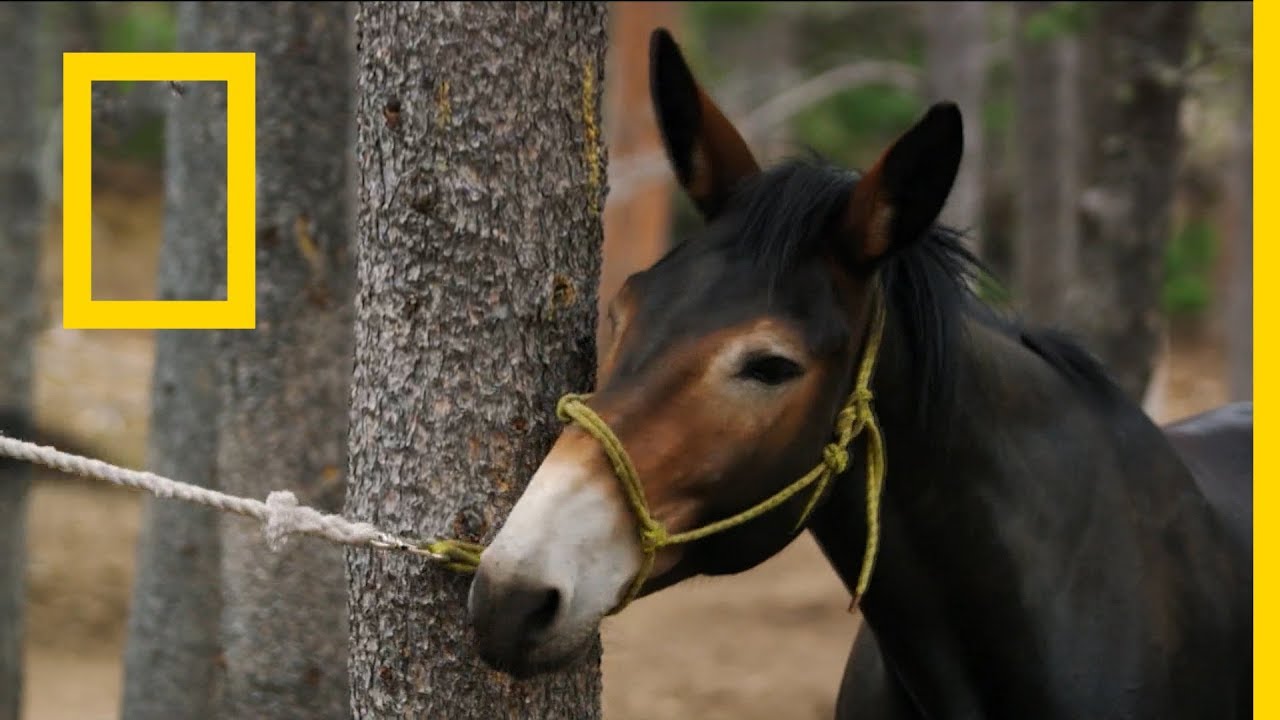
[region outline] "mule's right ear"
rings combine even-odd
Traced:
[[[941,102],[932,106],[924,116],[892,145],[857,183],[844,219],[844,241],[849,244],[847,256],[857,264],[873,262],[921,238],[938,217],[953,186],[963,154],[963,130],[961,113],[953,102]]]
[[[759,165],[740,134],[695,80],[677,44],[666,29],[660,28],[653,31],[650,42],[650,93],[665,150],[679,181],[705,219],[711,220],[720,211],[734,184],[760,171]]]

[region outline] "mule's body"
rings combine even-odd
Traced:
[[[1252,568],[1253,507],[1252,503],[1253,455],[1253,402],[1240,402],[1227,405],[1177,421],[1166,426],[1165,431],[1175,449],[1189,467],[1206,499],[1226,521],[1239,554],[1248,559]]]
[[[1163,428],[1173,447],[1191,470],[1198,488],[1226,524],[1243,572],[1250,572],[1252,553],[1252,403],[1246,402],[1223,406],[1167,425]],[[873,629],[865,624],[857,632],[839,691],[835,712],[836,720],[922,720],[934,716],[926,715],[894,670],[887,665]],[[1218,703],[1224,712],[1220,717],[1252,717],[1250,668],[1237,668],[1238,689],[1234,692],[1227,690],[1221,698],[1209,698],[1209,706]],[[1245,594],[1236,594],[1237,618],[1248,617],[1253,607]],[[1127,717],[1123,707],[1104,717]],[[1215,716],[1201,712],[1192,717]]]

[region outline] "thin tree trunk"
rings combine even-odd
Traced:
[[[1252,311],[1253,289],[1253,122],[1253,63],[1250,58],[1243,68],[1239,82],[1242,100],[1236,131],[1236,144],[1229,182],[1235,203],[1232,209],[1235,220],[1230,238],[1231,276],[1227,300],[1228,392],[1231,400],[1250,400],[1253,395],[1253,315]],[[1252,49],[1252,20],[1246,15],[1242,22],[1244,42]]]
[[[218,468],[220,487],[236,495],[265,498],[272,489],[292,489],[302,503],[339,513],[344,498],[352,336],[353,271],[349,157],[353,59],[347,3],[283,2],[275,3],[220,3],[206,11],[211,46],[257,53],[257,329],[224,334]],[[342,548],[319,540],[299,539],[275,553],[266,548],[260,527],[237,518],[222,519],[223,637],[226,661],[225,716],[262,720],[343,718],[348,716],[346,579]]]
[[[211,510],[174,501],[146,499],[126,645],[122,717],[132,720],[163,720],[218,717],[222,675],[219,630],[221,603],[218,516]],[[157,299],[225,299],[226,128],[224,83],[188,83],[183,96],[172,98],[166,125],[166,190],[165,237],[159,262]],[[214,488],[218,397],[215,357],[215,332],[206,330],[156,331],[148,466],[155,473]],[[204,3],[182,3],[178,10],[178,49],[209,50]]]
[[[968,232],[973,250],[981,252],[981,224],[983,203],[984,125],[984,104],[986,88],[988,40],[986,2],[925,2],[922,7],[926,32],[925,55],[925,91],[929,102],[948,99],[957,103],[965,119],[964,154],[952,192],[942,216],[943,221]]]
[[[357,296],[347,512],[392,531],[488,540],[505,517],[559,428],[553,405],[561,392],[592,387],[605,160],[600,114],[606,35],[604,2],[549,4],[361,3],[356,18],[358,49],[357,146],[359,169]],[[576,669],[521,683],[489,669],[477,658],[464,613],[469,580],[411,557],[349,549],[352,709],[359,718],[596,718],[600,716],[599,648]]]
[[[36,324],[36,283],[41,212],[38,190],[35,153],[38,147],[36,48],[37,9],[34,3],[20,2],[0,4],[0,68],[0,137],[0,434],[28,437],[32,426],[33,349]],[[23,674],[22,670],[26,559],[26,519],[30,466],[0,459],[0,720],[17,720],[21,714]]]
[[[1018,306],[1031,320],[1054,325],[1062,320],[1062,305],[1073,278],[1080,231],[1076,206],[1079,190],[1081,104],[1079,93],[1079,40],[1075,34],[1067,31],[1050,38],[1028,38],[1027,25],[1033,17],[1055,5],[1049,2],[1019,2],[1014,5],[1013,71],[1015,112],[1013,157],[1015,185],[1014,201],[1013,288]]]
[[[635,111],[649,106],[649,39],[651,31],[659,26],[672,27],[677,14],[676,4],[669,2],[614,3],[610,12],[611,37],[606,98],[610,158],[637,157],[664,151],[652,113]],[[608,348],[610,341],[605,310],[628,276],[649,267],[667,251],[670,232],[671,212],[671,187],[667,176],[650,178],[642,188],[621,202],[607,204],[604,216],[604,237],[602,267],[598,293],[601,320],[597,323],[598,355]]]
[[[1184,91],[1182,74],[1197,6],[1193,3],[1108,2],[1089,5],[1092,15],[1081,60],[1088,131],[1079,204],[1081,228],[1078,275],[1067,298],[1068,325],[1079,334],[1135,401],[1142,399],[1155,363],[1164,321],[1160,304],[1164,256],[1172,231],[1172,197],[1183,144],[1179,132],[1179,112]]]

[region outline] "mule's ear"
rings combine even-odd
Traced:
[[[658,28],[650,36],[650,94],[665,150],[680,183],[705,218],[710,219],[720,211],[730,190],[735,183],[759,171],[759,165],[739,133],[695,80],[677,44],[666,29]]]
[[[922,119],[896,141],[857,183],[844,219],[844,240],[853,242],[852,259],[859,263],[872,262],[922,237],[937,218],[945,203],[955,180],[963,152],[963,132],[961,114],[955,103],[945,102],[933,105]]]

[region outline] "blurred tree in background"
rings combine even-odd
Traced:
[[[1108,2],[1087,5],[1082,32],[1082,142],[1079,170],[1080,187],[1075,203],[1080,223],[1076,262],[1068,272],[1063,299],[1066,324],[1107,366],[1122,388],[1141,403],[1157,360],[1166,322],[1160,306],[1162,283],[1167,280],[1163,259],[1174,245],[1174,196],[1185,145],[1181,121],[1192,30],[1197,3]]]
[[[1012,201],[1014,212],[1010,229],[1010,277],[1019,307],[1033,321],[1056,324],[1062,321],[1061,302],[1067,287],[1073,282],[1071,270],[1075,266],[1079,237],[1076,207],[1079,190],[1079,160],[1083,138],[1078,34],[1082,19],[1081,6],[1035,1],[1017,3],[1012,9],[1011,40],[1011,90],[1010,175],[1018,179]]]
[[[124,690],[120,716],[136,720],[166,720],[180,713],[192,717],[220,717],[224,674],[220,625],[222,610],[220,516],[210,508],[147,496],[144,507],[124,657]],[[187,83],[183,95],[166,98],[168,141],[166,145],[164,241],[160,251],[157,284],[158,300],[225,298],[226,181],[226,83]],[[156,330],[146,469],[158,474],[206,487],[217,488],[217,417],[220,404],[216,332],[208,330]],[[219,18],[202,3],[183,3],[178,14],[178,47],[185,51],[209,51],[207,42]]]
[[[218,486],[235,495],[263,498],[280,486],[293,490],[300,503],[331,513],[340,512],[345,498],[347,423],[353,355],[353,290],[355,282],[354,201],[350,190],[355,174],[351,153],[341,150],[351,145],[354,55],[349,5],[338,2],[212,3],[206,28],[211,49],[256,53],[257,213],[256,329],[220,333]],[[347,595],[343,548],[312,538],[297,538],[275,552],[267,548],[259,526],[226,517],[221,524],[223,604],[221,633],[225,662],[224,716],[274,720],[339,720],[350,716],[347,675]]]
[[[926,100],[949,98],[958,104],[963,116],[970,119],[970,127],[977,131],[966,133],[962,162],[947,206],[940,221],[966,231],[974,250],[981,254],[983,202],[982,168],[987,164],[984,155],[986,136],[983,118],[987,83],[990,37],[986,2],[960,1],[919,3],[917,7],[925,33],[924,54]]]
[[[33,398],[37,294],[36,273],[40,212],[34,152],[37,136],[36,102],[29,78],[37,73],[34,33],[39,11],[34,3],[17,2],[0,5],[0,61],[5,69],[0,81],[0,177],[0,434],[30,438]],[[0,459],[0,720],[17,720],[21,716],[23,689],[24,612],[27,568],[26,531],[27,496],[32,469],[25,463]]]
[[[1225,282],[1228,288],[1228,297],[1224,314],[1228,349],[1229,398],[1233,400],[1252,399],[1253,375],[1252,299],[1253,295],[1253,201],[1253,69],[1252,62],[1237,62],[1236,78],[1226,84],[1232,87],[1237,105],[1232,142],[1233,152],[1229,162],[1221,163],[1227,178],[1225,183],[1230,200],[1227,204],[1229,248],[1229,262]],[[1237,46],[1252,47],[1251,6],[1235,6],[1230,20],[1229,37]]]

